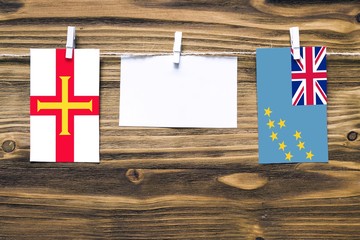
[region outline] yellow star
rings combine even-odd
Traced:
[[[265,110],[265,114],[264,115],[268,116],[269,118],[272,112],[269,106],[267,109],[263,109]]]
[[[304,144],[306,143],[299,141],[299,144],[297,145],[299,149],[300,150],[305,148]]]
[[[267,125],[269,126],[269,130],[270,129],[274,127],[274,121],[273,121],[269,119]]]
[[[285,120],[280,119],[278,123],[278,124],[280,128],[285,127]]]
[[[273,133],[270,135],[270,137],[272,140],[273,141],[276,139],[278,139],[277,136],[278,133],[271,132]]]
[[[283,150],[284,151],[287,145],[286,146],[283,140],[282,143],[279,143],[279,150]]]
[[[286,157],[285,160],[287,160],[291,161],[291,158],[294,156],[290,154],[292,153],[290,152],[286,153],[285,152]]]
[[[296,133],[293,135],[296,139],[297,141],[300,137],[301,139],[301,132],[298,132],[296,129]]]
[[[312,160],[312,157],[315,155],[311,153],[313,152],[311,151],[307,152],[306,153],[306,159],[308,159]]]

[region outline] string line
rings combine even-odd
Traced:
[[[249,55],[256,55],[256,51],[240,51],[236,52],[182,52],[181,55],[184,56],[192,55],[195,56],[228,56]],[[142,53],[120,52],[104,52],[99,54],[101,55],[99,56],[112,56],[121,57],[142,56],[166,56],[174,54],[171,52],[152,52]],[[360,56],[360,52],[328,52],[327,55],[342,56]],[[0,54],[0,57],[12,57],[16,58],[17,57],[30,57],[30,54]]]

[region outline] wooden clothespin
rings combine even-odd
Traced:
[[[296,60],[301,58],[300,53],[300,44],[299,31],[299,27],[292,27],[291,26],[290,31],[291,46],[293,54],[293,58]]]
[[[173,61],[175,64],[179,64],[180,62],[181,49],[182,37],[182,32],[177,32],[179,31],[175,32],[174,46],[173,49]]]
[[[75,27],[71,26],[68,26],[67,35],[66,52],[66,59],[72,59],[73,55],[73,49],[75,49]]]

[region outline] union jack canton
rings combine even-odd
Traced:
[[[301,47],[300,50],[301,58],[295,61],[291,55],[292,69],[292,106],[305,105],[327,105],[327,81],[326,58],[326,47]],[[293,51],[291,48],[291,54]]]

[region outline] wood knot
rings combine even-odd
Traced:
[[[230,186],[241,189],[246,190],[254,190],[263,187],[268,181],[267,177],[263,177],[256,173],[234,173],[236,174],[232,174],[224,176],[218,178],[218,181]]]
[[[350,131],[347,136],[347,139],[350,141],[355,141],[357,139],[358,133],[354,131]]]
[[[266,240],[264,238],[260,237],[256,237],[255,240]]]
[[[4,152],[9,153],[14,151],[16,146],[16,145],[15,141],[11,140],[5,140],[2,145],[2,148]]]
[[[144,177],[144,174],[142,170],[138,169],[128,169],[125,175],[126,175],[127,179],[131,182],[137,185],[138,184],[139,184],[143,181]]]
[[[356,15],[356,20],[359,24],[360,23],[360,13]]]

